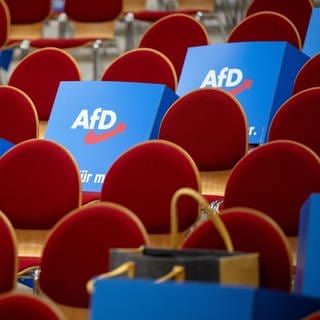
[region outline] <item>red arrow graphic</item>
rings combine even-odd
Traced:
[[[236,95],[245,90],[245,89],[249,89],[251,86],[253,81],[251,80],[245,80],[242,84],[235,88],[229,91],[232,95]]]
[[[90,130],[86,135],[84,138],[84,142],[87,144],[93,144],[101,142],[110,138],[114,136],[119,133],[123,133],[125,130],[126,126],[127,125],[123,123],[119,123],[115,128],[106,132],[98,134],[95,134],[94,130]]]

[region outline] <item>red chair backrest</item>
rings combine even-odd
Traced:
[[[271,289],[278,289],[287,291],[291,291],[292,281],[292,258],[288,242],[283,232],[277,223],[274,222],[270,217],[259,211],[243,207],[235,207],[220,211],[220,218],[224,223],[231,237],[235,250],[246,252],[259,253],[260,279],[260,286]],[[207,220],[195,229],[186,239],[182,248],[220,249],[225,249],[225,246],[220,235],[215,228],[211,220]]]
[[[37,50],[30,53],[16,65],[10,76],[8,83],[10,85],[18,88],[25,92],[30,97],[34,103],[38,113],[39,120],[48,121],[54,102],[58,87],[61,81],[81,81],[81,74],[79,66],[75,59],[67,52],[57,48],[48,47]]]
[[[252,0],[248,7],[246,13],[246,17],[254,13],[262,11],[274,11],[280,13],[289,18],[296,27],[300,35],[302,43],[304,42],[305,37],[313,7],[313,4],[311,0],[297,0],[293,1],[289,0]]]
[[[246,153],[248,148],[248,135],[247,120],[244,112],[238,101],[230,94],[222,90],[214,88],[203,88],[189,92],[174,102],[165,114],[160,125],[158,138],[174,142],[179,145],[187,151],[196,163],[200,171],[214,171],[231,169]]]
[[[123,153],[112,165],[106,173],[101,192],[101,201],[110,201],[121,204],[133,211],[144,224],[149,234],[166,234],[170,233],[170,205],[173,194],[179,189],[183,187],[189,187],[198,191],[200,190],[200,175],[194,162],[190,156],[182,148],[171,142],[162,140],[150,140],[134,146]],[[181,199],[179,206],[179,231],[184,231],[194,223],[198,215],[198,205],[191,199]]]
[[[223,208],[229,208],[237,206],[242,206],[256,209],[261,211],[268,215],[276,221],[284,231],[287,236],[297,236],[298,230],[300,209],[303,203],[312,192],[320,192],[320,162],[319,158],[311,149],[297,142],[286,140],[278,140],[267,143],[256,148],[251,151],[239,161],[233,169],[227,181],[224,198]]]
[[[132,212],[126,208],[115,203],[105,202],[86,205],[71,212],[62,219],[58,223],[51,232],[45,244],[41,261],[41,271],[39,279],[40,289],[51,299],[58,303],[73,307],[89,308],[89,295],[86,289],[87,282],[96,276],[109,271],[109,248],[137,248],[148,243],[146,232],[142,224]]]
[[[191,16],[186,14],[177,13],[175,14],[171,14],[160,19],[155,22],[145,31],[140,40],[139,47],[153,48],[163,53],[168,57],[175,67],[178,79],[179,79],[182,69],[187,50],[189,47],[209,44],[209,38],[206,30],[201,23]]]
[[[74,159],[66,149],[53,141],[41,139],[30,139],[16,145],[7,151],[0,159],[0,208],[7,216],[15,228],[24,229],[50,229],[58,220],[72,209],[79,207],[81,200],[81,181],[78,167]]]
[[[268,11],[262,11],[248,16],[236,25],[230,33],[227,39],[227,42],[235,42],[258,41],[286,41],[295,47],[300,50],[301,48],[301,41],[299,33],[297,29],[293,23],[288,18],[281,14],[276,12]]]
[[[310,148],[320,157],[320,138],[319,133],[320,111],[319,105],[320,97],[320,87],[313,87],[299,92],[284,102],[275,114],[270,124],[268,137],[268,141],[280,140],[283,139],[292,140],[303,144]]]

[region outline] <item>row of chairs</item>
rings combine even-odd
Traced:
[[[118,158],[107,172],[102,191],[100,200],[86,205],[79,205],[75,202],[72,209],[64,207],[65,214],[58,212],[57,206],[59,193],[52,186],[56,179],[52,177],[55,166],[51,166],[51,173],[47,168],[39,179],[27,158],[35,159],[35,150],[38,149],[37,158],[44,163],[49,157],[48,152],[41,154],[40,150],[46,145],[48,151],[50,145],[56,154],[58,145],[48,140],[34,139],[17,145],[4,154],[0,160],[1,188],[1,209],[12,224],[19,241],[19,222],[29,235],[36,226],[28,225],[32,218],[27,212],[37,213],[36,222],[40,228],[49,228],[42,247],[33,264],[40,265],[39,284],[41,292],[52,299],[66,312],[78,313],[76,319],[81,319],[78,311],[87,315],[90,297],[85,284],[93,277],[108,271],[108,250],[113,247],[137,247],[141,245],[159,245],[151,235],[156,234],[170,234],[170,204],[174,193],[181,188],[189,188],[200,193],[199,174],[193,160],[184,150],[172,143],[161,140],[148,141],[131,148]],[[236,250],[260,253],[260,282],[262,287],[291,291],[293,272],[293,258],[287,237],[293,234],[285,226],[286,222],[293,230],[297,230],[297,216],[302,203],[311,192],[320,192],[319,159],[309,148],[295,142],[281,140],[268,143],[253,150],[242,158],[232,171],[228,180],[220,215],[229,230]],[[186,248],[223,248],[218,235],[212,229],[211,221],[206,221],[189,231],[199,220],[200,207],[194,202],[186,198],[179,200],[178,211],[179,231],[181,235],[179,246]],[[24,201],[2,197],[3,189],[10,188],[9,183],[14,184],[16,197],[21,187],[25,193],[30,189],[29,197]],[[44,224],[43,220],[48,220],[43,212],[43,206],[48,210],[57,210],[57,221]],[[72,185],[65,190],[63,181],[58,187],[71,198]],[[15,160],[21,160],[17,178],[13,173]],[[54,175],[63,175],[66,182],[64,169],[54,164],[61,170]],[[46,175],[49,175],[49,188],[44,185]],[[13,210],[20,211],[18,218],[14,218]],[[41,207],[41,199],[35,195],[39,195],[47,203]],[[29,171],[21,178],[23,167]],[[61,162],[61,153],[54,162]],[[56,202],[47,201],[50,195]],[[37,161],[38,171],[42,168]],[[32,175],[32,180],[25,175]],[[168,242],[161,245],[168,247]]]

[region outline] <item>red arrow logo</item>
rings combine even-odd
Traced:
[[[90,130],[86,135],[84,138],[84,142],[87,144],[93,144],[101,142],[105,140],[109,139],[117,134],[125,132],[126,124],[122,123],[119,123],[115,128],[106,132],[99,134],[95,134],[94,130]]]
[[[251,80],[245,80],[242,84],[235,88],[229,91],[232,95],[236,95],[245,90],[246,89],[252,88],[251,87],[253,81]]]

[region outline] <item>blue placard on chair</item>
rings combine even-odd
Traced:
[[[79,165],[82,183],[83,191],[100,192],[105,174],[110,166],[119,155],[132,146],[143,141],[156,138],[161,120],[165,112],[178,97],[174,92],[164,85],[126,82],[92,81],[83,81],[71,82],[61,82],[56,97],[45,134],[45,138],[59,142],[71,152]]]
[[[5,139],[0,137],[0,157],[3,154],[12,147],[15,145],[11,142]]]
[[[302,294],[320,297],[320,218],[320,194],[315,193],[310,195],[301,208],[299,224],[297,258],[295,286],[295,291]]]
[[[181,96],[195,89],[202,87],[217,87],[226,90],[235,96],[241,104],[247,116],[249,129],[249,144],[258,144],[266,142],[270,122],[274,114],[281,104],[292,95],[293,82],[302,65],[310,58],[291,45],[286,42],[241,42],[239,43],[225,43],[194,47],[188,49],[177,90],[177,94]]]
[[[320,8],[313,8],[310,19],[302,51],[306,54],[311,57],[319,53],[320,53],[320,40],[319,36],[320,24]]]

